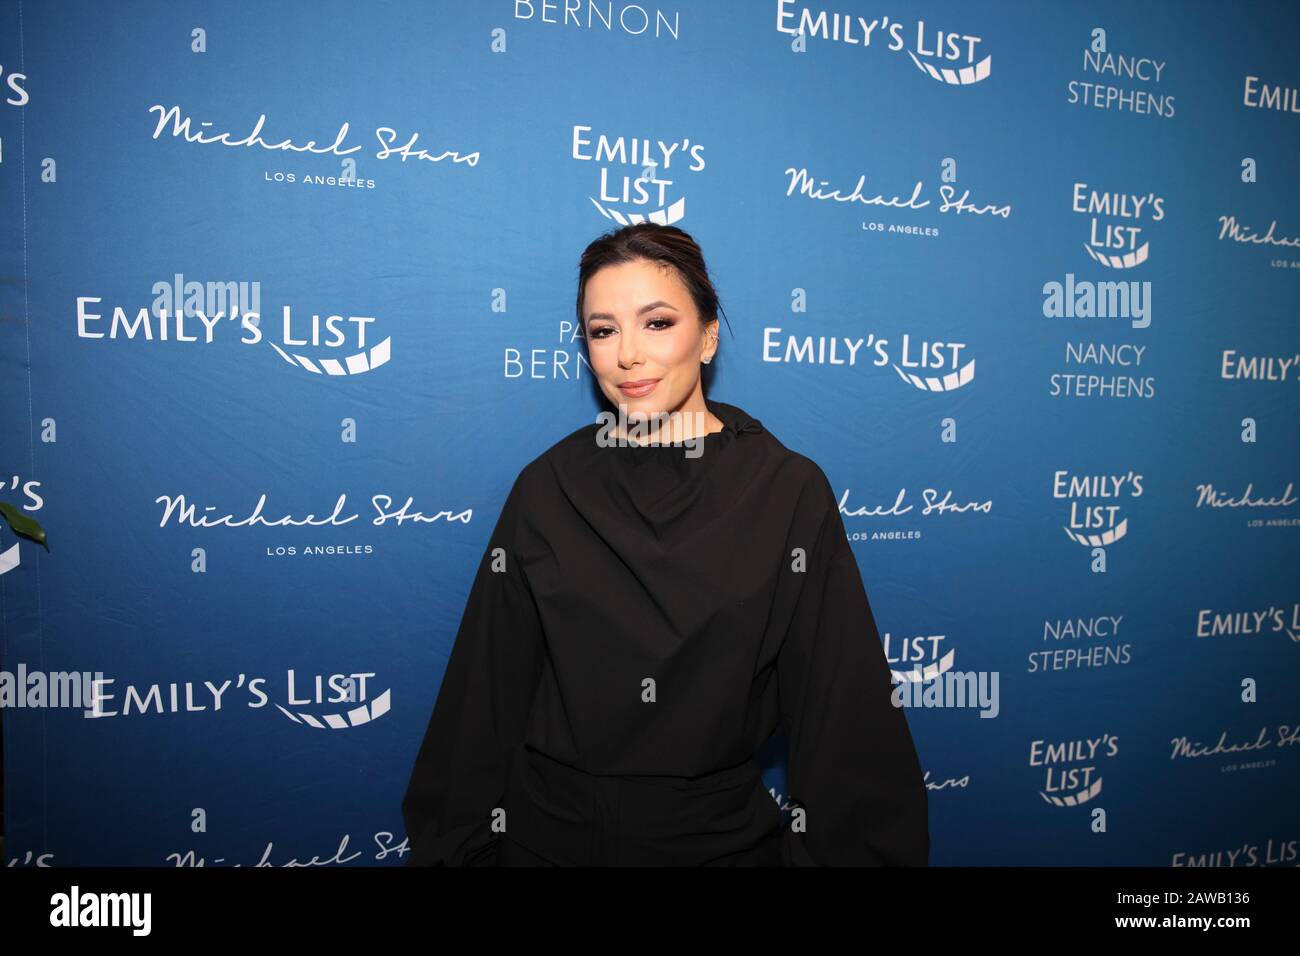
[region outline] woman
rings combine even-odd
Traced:
[[[719,304],[698,245],[681,229],[644,222],[609,233],[588,246],[580,262],[577,307],[592,370],[614,412],[568,435],[524,468],[509,493],[480,565],[403,804],[413,865],[927,865],[927,794],[904,712],[891,704],[891,675],[829,480],[813,461],[788,449],[741,408],[704,398],[700,371],[717,353]],[[780,725],[787,738],[790,821],[763,787],[755,751]]]

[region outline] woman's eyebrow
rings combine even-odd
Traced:
[[[676,307],[665,301],[659,300],[640,307],[637,311],[638,316],[659,307],[665,307],[677,311]],[[593,313],[588,318],[589,322],[597,319],[606,320],[614,320],[614,315],[607,313]]]

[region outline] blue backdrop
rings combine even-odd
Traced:
[[[519,468],[601,409],[573,314],[578,254],[597,234],[643,217],[682,226],[702,244],[729,319],[706,392],[748,410],[788,446],[815,459],[832,480],[893,668],[936,689],[965,674],[993,694],[985,707],[908,707],[929,788],[934,864],[1297,865],[1300,768],[1300,522],[1297,421],[1300,374],[1300,70],[1293,50],[1300,19],[1294,3],[794,2],[763,0],[548,2],[8,3],[0,31],[3,423],[0,495],[48,530],[50,551],[0,528],[4,670],[98,674],[99,711],[7,704],[4,714],[6,864],[398,865],[406,856],[399,804],[483,547]],[[772,741],[764,779],[784,799],[780,741]]]

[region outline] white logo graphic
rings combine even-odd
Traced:
[[[588,197],[600,214],[622,226],[649,221],[661,225],[673,225],[684,218],[686,197],[681,196],[669,202],[680,173],[702,171],[705,167],[702,144],[692,142],[690,138],[668,142],[635,137],[598,135],[593,142],[591,126],[576,125],[572,128],[571,159],[597,163],[600,169],[599,197]],[[632,167],[621,172],[611,167]]]
[[[212,681],[156,683],[145,685],[126,684],[122,690],[109,692],[108,688],[117,682],[113,677],[92,681],[91,708],[84,716],[95,718],[126,717],[134,715],[220,711],[227,702],[222,699],[232,689],[245,694],[244,707],[256,710],[265,708],[271,697],[263,688],[268,682],[267,677],[239,674],[236,679],[226,678],[218,684]],[[295,686],[295,670],[288,669],[285,697],[288,707],[275,703],[276,708],[293,722],[319,729],[343,729],[360,727],[387,714],[391,709],[391,688],[373,697],[368,694],[367,679],[376,677],[376,672],[322,675],[317,674],[305,690]],[[343,709],[335,705],[354,705]]]
[[[1050,805],[1060,807],[1073,807],[1089,802],[1101,793],[1103,780],[1097,765],[1099,757],[1114,757],[1118,750],[1118,737],[1108,733],[1100,737],[1049,743],[1041,739],[1031,742],[1029,763],[1031,767],[1044,767],[1046,775],[1045,784],[1038,794]]]
[[[889,664],[911,664],[911,669],[896,669],[891,666],[891,676],[896,683],[910,681],[927,682],[952,669],[955,657],[955,648],[942,653],[941,644],[945,639],[945,635],[919,636],[900,640],[896,657],[891,652],[892,635],[887,631],[883,637],[884,653]],[[925,646],[926,641],[930,644],[928,651]]]
[[[1120,517],[1120,499],[1141,497],[1143,475],[1131,471],[1123,475],[1073,475],[1067,470],[1056,471],[1053,480],[1053,498],[1070,500],[1070,523],[1062,528],[1070,539],[1086,547],[1105,547],[1117,542],[1127,534],[1127,517]]]
[[[991,73],[991,55],[980,55],[977,49],[983,41],[981,37],[937,28],[927,28],[924,20],[918,20],[912,32],[906,23],[886,16],[871,19],[827,10],[816,10],[798,5],[792,0],[777,0],[776,30],[783,33],[869,48],[874,41],[894,53],[905,51],[918,70],[932,79],[948,85],[966,86],[986,80]],[[907,47],[906,37],[913,37],[912,48]]]
[[[1143,221],[1158,222],[1164,218],[1164,199],[1151,192],[1141,196],[1127,193],[1102,192],[1089,188],[1086,183],[1074,183],[1072,211],[1090,217],[1089,241],[1084,245],[1086,253],[1097,263],[1110,269],[1129,269],[1146,262],[1149,256],[1149,243],[1145,238]]]

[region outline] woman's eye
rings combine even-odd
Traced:
[[[672,327],[676,323],[670,318],[659,317],[651,319],[647,323],[647,327],[658,331],[662,331]],[[605,326],[590,331],[588,335],[588,339],[602,339],[609,336],[604,333],[613,333],[613,327]]]

